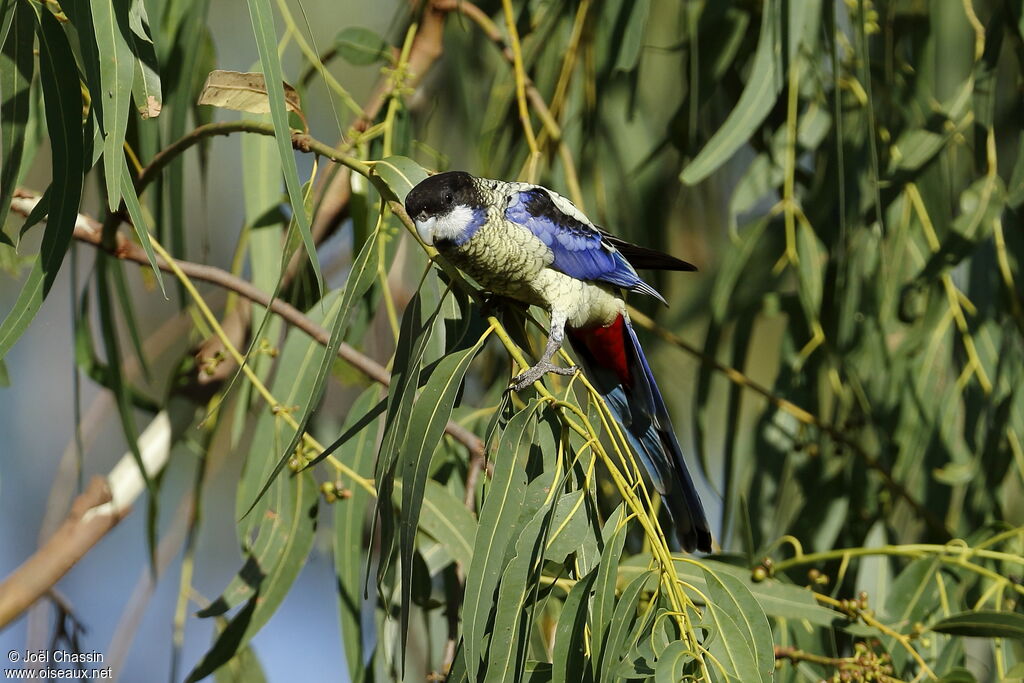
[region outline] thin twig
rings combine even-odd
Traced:
[[[207,138],[219,135],[228,135],[241,132],[270,136],[275,136],[273,124],[243,119],[238,121],[220,122],[201,125],[191,131],[156,154],[147,166],[143,168],[135,182],[137,191],[141,193],[144,188],[153,181],[166,166],[183,152]],[[312,152],[364,175],[369,174],[369,167],[361,160],[356,158],[300,132],[292,131],[292,146],[303,152]]]

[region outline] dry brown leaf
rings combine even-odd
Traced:
[[[270,105],[263,73],[214,70],[209,75],[198,100],[198,104],[214,106],[257,114],[269,113]],[[289,84],[283,83],[287,109],[302,116],[300,97],[296,90]]]

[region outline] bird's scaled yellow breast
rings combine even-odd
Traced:
[[[438,246],[442,254],[486,289],[498,294],[564,313],[570,327],[581,327],[610,324],[626,307],[616,288],[600,283],[578,280],[549,267],[552,261],[551,250],[528,229],[507,221],[501,216],[489,210],[488,220],[469,241],[460,246]]]
[[[533,288],[542,305],[550,310],[563,312],[570,327],[578,328],[609,325],[619,315],[625,312],[625,303],[614,286],[596,282],[580,280],[550,268],[544,268],[534,280]]]

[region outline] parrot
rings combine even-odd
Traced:
[[[692,264],[655,250],[631,244],[594,225],[570,200],[540,185],[479,178],[460,170],[430,175],[410,190],[405,199],[405,209],[421,240],[491,293],[545,308],[551,317],[546,346],[538,362],[511,380],[510,389],[519,393],[549,373],[570,375],[578,368],[555,365],[552,361],[567,336],[581,367],[620,425],[669,511],[680,544],[687,552],[711,552],[712,537],[705,514],[673,429],[668,410],[629,318],[625,301],[625,292],[648,295],[667,305],[663,296],[638,276],[636,268],[687,271],[697,270]]]

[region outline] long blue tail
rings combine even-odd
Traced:
[[[684,550],[710,552],[712,538],[705,514],[677,441],[665,403],[631,325],[623,315],[607,327],[567,330],[572,345],[588,377],[604,398],[610,410],[622,426],[629,441],[643,463],[655,487],[661,495],[674,522],[678,539]]]

